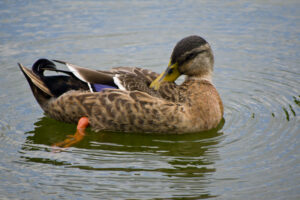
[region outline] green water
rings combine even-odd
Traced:
[[[298,1],[289,0],[284,2],[278,1],[118,1],[111,2],[81,1],[0,1],[0,112],[0,199],[206,199],[300,199],[300,189],[300,117],[300,53],[300,5]],[[46,117],[36,102],[24,77],[17,67],[17,61],[29,67],[39,58],[60,59],[85,67],[104,70],[114,66],[135,66],[147,68],[160,73],[167,66],[172,49],[178,40],[193,33],[203,37],[211,44],[215,57],[214,83],[221,95],[225,108],[224,120],[217,129],[202,133],[183,135],[153,135],[114,133],[96,133],[89,130],[83,141],[73,147],[59,151],[54,151],[51,145],[62,140],[69,134],[74,133],[76,125],[62,123]]]

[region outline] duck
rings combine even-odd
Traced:
[[[175,46],[171,54],[169,63],[165,71],[159,74],[150,70],[137,67],[116,67],[106,71],[85,68],[60,60],[50,60],[42,58],[36,61],[30,69],[18,63],[20,69],[27,80],[36,100],[47,116],[63,122],[77,124],[76,133],[54,146],[68,147],[82,140],[85,134],[85,130],[89,125],[93,131],[131,132],[159,134],[179,134],[200,132],[216,128],[223,118],[224,110],[221,98],[212,81],[214,65],[214,57],[210,44],[203,38],[196,35],[191,35],[180,40]],[[180,85],[175,82],[182,74],[186,77]],[[57,65],[65,65],[69,70],[58,69]],[[57,72],[55,75],[45,75],[47,71]]]

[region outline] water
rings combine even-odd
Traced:
[[[111,2],[81,1],[0,1],[0,108],[1,112],[0,119],[0,199],[164,199],[199,199],[203,198],[228,199],[300,199],[300,152],[299,148],[300,118],[300,28],[300,2],[291,0],[283,1],[117,1]],[[215,71],[214,82],[222,97],[225,107],[224,123],[216,130],[198,134],[165,136],[112,133],[96,133],[88,130],[88,135],[81,143],[59,153],[52,152],[51,144],[63,140],[67,134],[74,132],[76,126],[55,121],[45,116],[33,97],[26,81],[16,65],[18,61],[29,67],[37,59],[43,57],[69,61],[75,64],[96,69],[108,69],[112,66],[141,66],[161,73],[166,66],[173,47],[178,40],[192,34],[201,35],[211,44],[215,55]]]

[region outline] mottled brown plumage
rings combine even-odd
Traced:
[[[211,81],[211,77],[213,69],[213,56],[209,45],[204,39],[197,36],[192,36],[184,39],[178,43],[172,55],[169,67],[164,74],[160,75],[149,70],[138,68],[123,67],[115,68],[110,71],[98,71],[94,73],[96,77],[93,76],[93,70],[87,70],[61,61],[57,61],[66,64],[69,68],[78,78],[77,85],[83,84],[79,81],[88,82],[90,89],[92,84],[101,82],[101,78],[104,78],[106,84],[110,83],[118,88],[108,88],[98,92],[92,92],[83,87],[77,90],[71,89],[57,97],[51,93],[43,82],[40,76],[20,64],[20,67],[26,77],[37,100],[47,115],[60,121],[71,123],[76,123],[80,118],[84,116],[88,117],[90,126],[96,131],[100,131],[104,130],[109,131],[155,133],[182,133],[197,132],[211,129],[217,127],[223,116],[223,107],[221,99],[217,91]],[[187,75],[185,81],[180,85],[175,85],[174,80],[181,74]],[[89,71],[87,76],[85,71]]]

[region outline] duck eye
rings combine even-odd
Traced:
[[[173,73],[173,68],[170,68],[167,73],[169,75]]]
[[[194,58],[194,56],[195,58],[198,53],[194,52],[192,54],[191,52],[188,56],[187,54],[186,60],[189,60]]]

